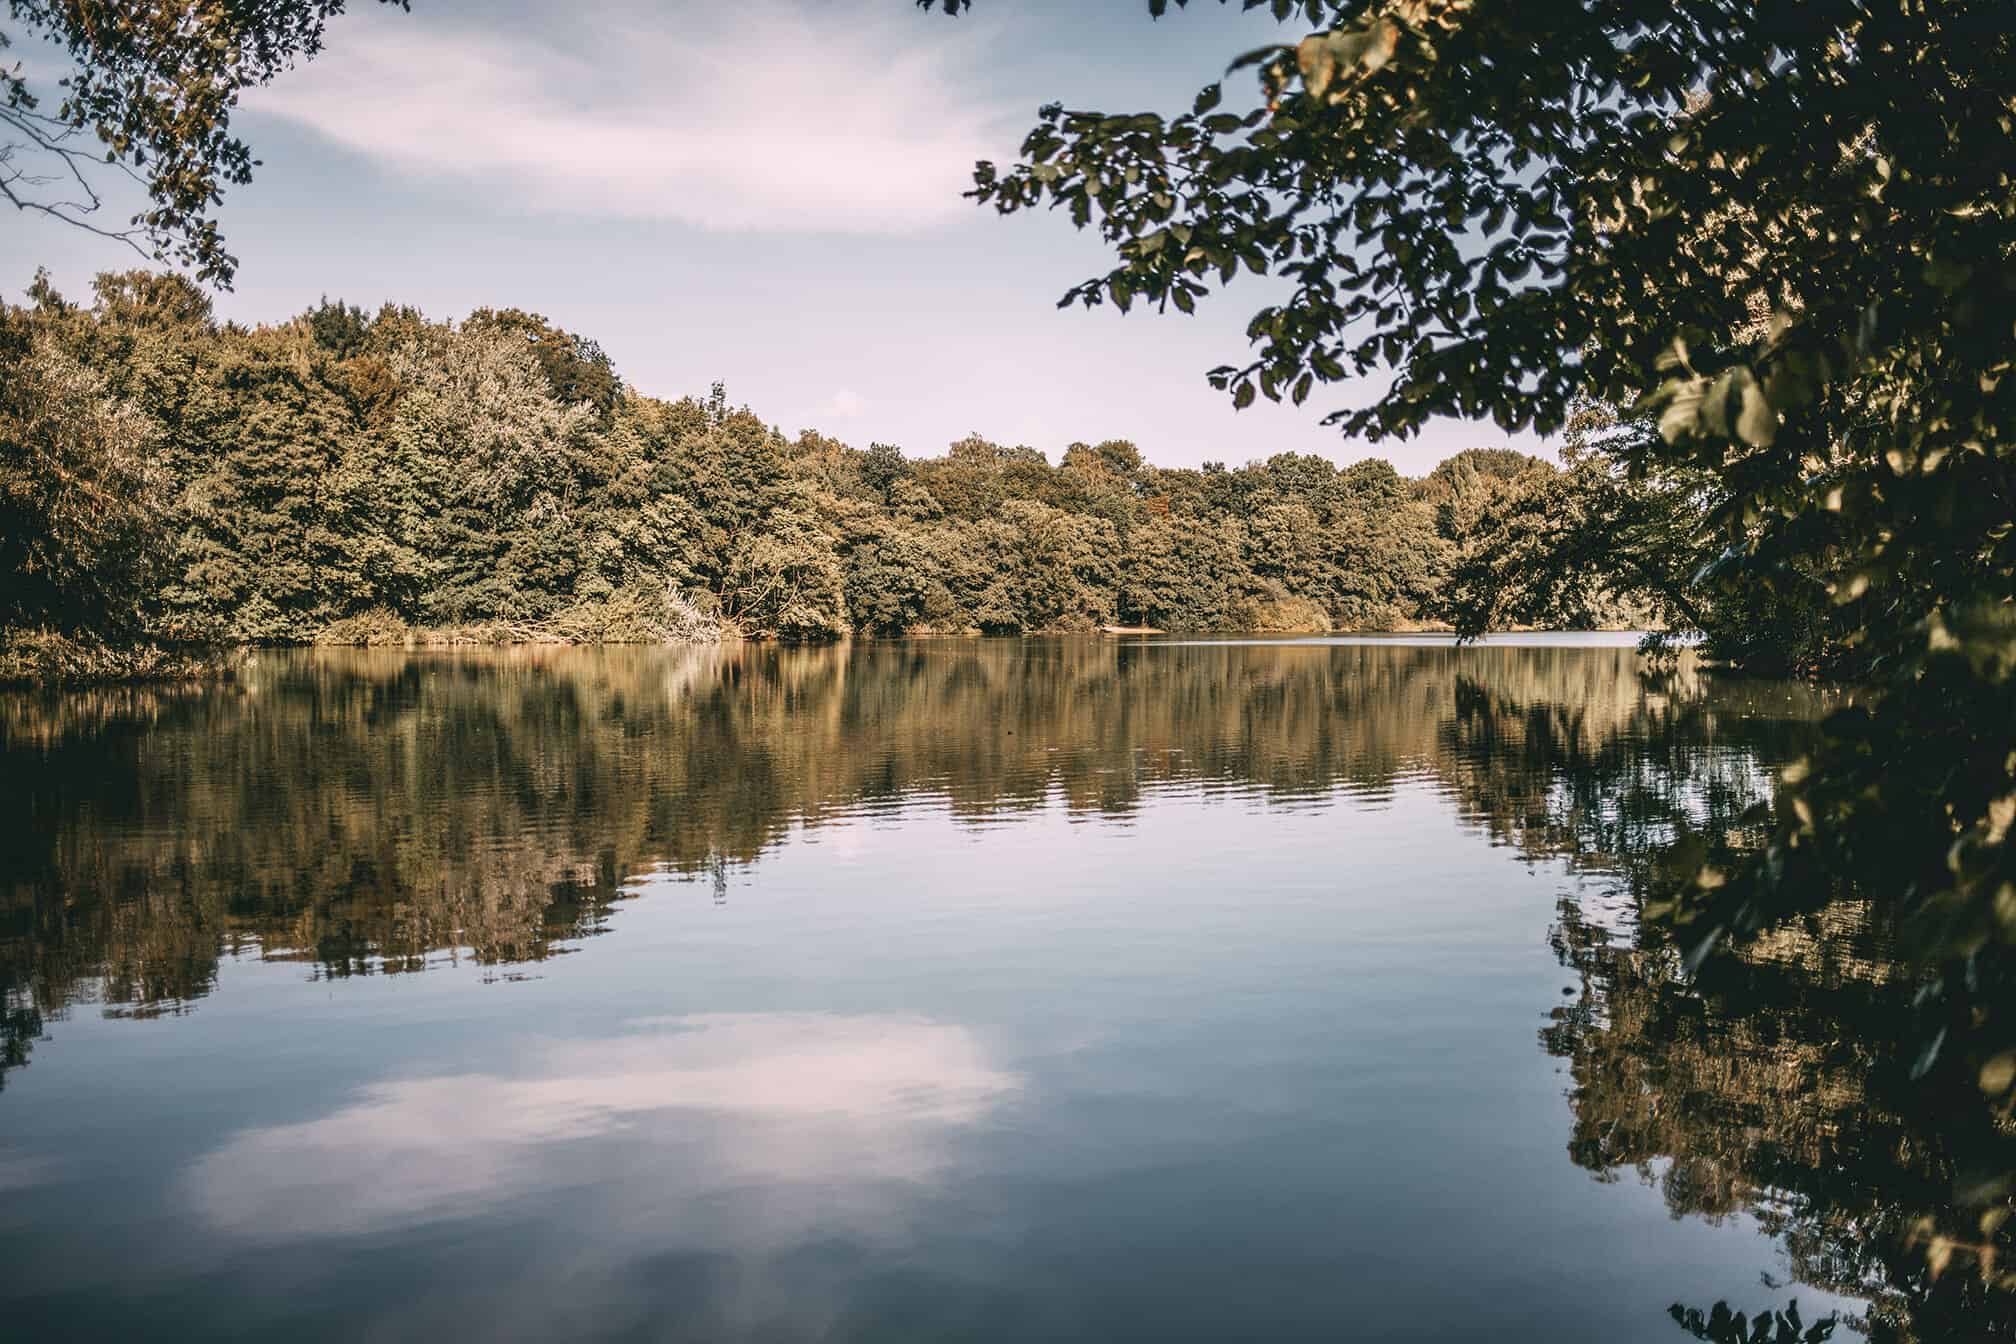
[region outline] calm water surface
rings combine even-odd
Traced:
[[[1881,941],[1851,905],[1745,954],[1742,986],[1692,986],[1634,918],[1647,873],[1678,845],[1737,826],[1827,703],[1808,689],[1648,671],[1619,641],[1535,641],[1463,650],[1423,640],[1178,643],[999,641],[712,649],[263,655],[238,687],[0,701],[0,1253],[0,1335],[24,1339],[1234,1340],[1271,1339],[1683,1340],[1668,1304],[1882,1314],[1887,1290],[1831,1180],[1862,1132],[1893,1142],[1870,1062],[1830,1042],[1891,991]]]

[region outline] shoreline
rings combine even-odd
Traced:
[[[725,630],[690,638],[590,637],[505,623],[340,631],[337,638],[225,646],[175,645],[146,642],[117,646],[39,632],[0,636],[0,692],[76,691],[95,687],[230,684],[261,651],[333,649],[416,653],[521,648],[690,648],[724,644],[765,644],[783,647],[821,647],[858,641],[895,643],[994,639],[1127,638],[1136,642],[1210,640],[1274,640],[1455,635],[1447,623],[1416,622],[1378,629],[1279,629],[1115,630],[1094,626],[1002,632],[918,629],[890,635],[859,632],[826,641],[788,641]],[[1644,634],[1643,627],[1603,627],[1580,630],[1513,627],[1484,636],[1542,634]]]

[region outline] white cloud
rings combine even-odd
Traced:
[[[725,1192],[766,1192],[752,1224],[713,1232],[722,1239],[786,1244],[810,1222],[838,1214],[861,1235],[875,1235],[947,1161],[946,1140],[1019,1090],[1021,1079],[994,1066],[979,1041],[965,1028],[913,1019],[748,1013],[647,1020],[637,1033],[604,1040],[555,1044],[520,1075],[468,1074],[390,1082],[367,1088],[354,1102],[317,1120],[240,1132],[196,1163],[187,1175],[190,1198],[208,1222],[223,1229],[267,1240],[351,1234],[470,1214],[583,1177],[605,1159],[597,1140],[623,1136],[638,1199],[697,1231]]]
[[[974,160],[1007,152],[1019,117],[974,95],[972,72],[985,36],[977,29],[921,22],[906,5],[869,13],[836,5],[772,4],[724,7],[736,26],[707,28],[688,14],[598,16],[569,34],[477,32],[414,13],[362,12],[339,23],[323,56],[246,99],[248,110],[297,123],[407,176],[453,181],[506,208],[673,220],[713,229],[867,233],[908,232],[971,209],[961,198]]]
[[[819,409],[822,416],[838,419],[854,419],[865,413],[868,405],[862,396],[850,389],[841,388]]]
[[[60,1164],[51,1158],[12,1156],[0,1152],[0,1192],[26,1188],[55,1180],[60,1171]]]

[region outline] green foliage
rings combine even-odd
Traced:
[[[345,0],[264,0],[260,3],[215,3],[211,0],[163,0],[143,5],[51,0],[8,0],[7,19],[25,33],[61,49],[72,64],[53,92],[36,93],[19,65],[0,68],[0,200],[132,243],[159,259],[193,267],[200,279],[228,284],[235,268],[211,212],[226,186],[247,184],[258,161],[230,127],[242,91],[262,85],[321,50],[327,21],[345,9]],[[151,203],[122,229],[93,222],[102,202],[93,178],[111,164],[145,186]],[[0,28],[0,53],[11,45],[8,31]]]
[[[331,622],[316,632],[314,638],[315,644],[337,647],[397,647],[406,645],[413,637],[414,631],[397,613],[387,608],[379,607]]]
[[[1194,516],[1151,515],[1132,527],[1122,560],[1115,606],[1120,623],[1170,629],[1226,629],[1237,625],[1233,610],[1233,585],[1240,570],[1239,550],[1227,543],[1221,530]]]
[[[1465,529],[1449,527],[1450,478],[1474,512],[1550,466],[1519,455],[1474,454],[1420,482],[1379,460],[1339,467],[1317,455],[1282,454],[1235,469],[1159,470],[1128,441],[1071,444],[1055,466],[1038,451],[966,437],[940,457],[912,459],[888,443],[858,450],[809,430],[792,443],[716,386],[707,397],[663,402],[626,389],[598,346],[519,309],[482,309],[457,326],[390,305],[375,313],[324,298],[292,322],[249,329],[216,323],[205,292],[175,276],[135,272],[100,277],[90,308],[69,304],[38,278],[28,306],[4,309],[8,457],[0,462],[0,499],[10,510],[5,557],[16,576],[0,626],[116,641],[349,644],[710,638],[722,627],[749,636],[811,641],[858,633],[1081,630],[1118,622],[1178,630],[1396,628],[1426,620]]]
[[[1884,673],[1917,646],[1935,612],[2008,597],[2016,583],[2009,440],[2015,426],[2007,300],[2016,288],[2010,244],[2012,29],[1998,0],[1943,0],[1903,7],[1860,0],[1813,0],[1782,21],[1773,6],[1691,6],[1668,27],[1650,28],[1636,7],[1593,0],[1530,8],[1451,0],[1323,0],[1270,5],[1277,18],[1318,29],[1232,62],[1254,72],[1250,95],[1213,83],[1178,117],[1044,108],[1016,166],[978,165],[974,197],[1006,214],[1048,204],[1112,244],[1116,266],[1068,292],[1066,302],[1190,306],[1244,268],[1293,281],[1293,297],[1252,317],[1253,358],[1211,374],[1240,404],[1372,374],[1390,379],[1382,396],[1329,418],[1353,435],[1407,436],[1438,415],[1489,417],[1506,428],[1563,429],[1588,405],[1638,408],[1642,432],[1616,434],[1597,452],[1609,465],[1530,497],[1490,575],[1471,573],[1470,612],[1587,613],[1602,593],[1647,600],[1749,660]],[[1516,593],[1505,584],[1511,551],[1558,571],[1541,592]],[[1607,566],[1582,517],[1632,534]],[[1772,630],[1744,639],[1731,617]]]
[[[862,454],[858,469],[863,485],[886,501],[897,482],[909,479],[914,473],[898,446],[881,443],[874,443]]]
[[[97,638],[81,638],[40,629],[0,629],[0,687],[41,688],[80,686],[108,682],[193,681],[227,680],[235,674],[239,661],[229,653],[210,650],[192,650],[149,642],[109,645]]]
[[[720,590],[724,616],[738,627],[754,631],[768,631],[789,639],[824,639],[843,634],[847,628],[843,573],[831,540],[806,498],[800,497],[770,511],[759,528],[750,528],[736,537],[728,556]]]
[[[159,569],[161,546],[156,525],[165,484],[152,452],[153,428],[132,404],[112,395],[104,379],[17,313],[0,314],[0,629],[47,628],[62,632],[87,630],[127,636],[140,629]]]
[[[548,615],[582,581],[593,539],[593,519],[581,516],[586,493],[595,487],[591,407],[558,401],[526,343],[490,327],[466,327],[419,348],[396,351],[393,368],[406,388],[390,427],[389,457],[395,469],[404,465],[412,503],[409,542],[425,568],[420,603],[428,618],[448,622]]]
[[[550,392],[558,401],[569,404],[586,403],[603,412],[611,410],[621,396],[622,384],[614,371],[613,363],[597,342],[559,330],[538,314],[516,309],[493,310],[485,308],[473,312],[463,325],[464,332],[494,332],[525,341],[547,381]]]
[[[1044,107],[1014,166],[977,165],[973,198],[1003,213],[1054,207],[1110,244],[1113,267],[1071,289],[1062,301],[1189,310],[1244,269],[1287,281],[1287,297],[1252,314],[1249,355],[1208,375],[1241,408],[1261,396],[1300,404],[1319,386],[1364,377],[1385,390],[1328,421],[1369,440],[1414,434],[1434,416],[1487,417],[1506,429],[1596,430],[1559,475],[1490,468],[1502,488],[1473,498],[1486,463],[1456,463],[1431,487],[1451,566],[1434,606],[1467,634],[1511,622],[1576,624],[1635,609],[1703,636],[1710,651],[1752,670],[1848,675],[1863,688],[1727,851],[1705,858],[1676,845],[1664,889],[1647,907],[1697,960],[1774,929],[1845,886],[1870,893],[1910,928],[1928,988],[1921,1072],[1957,1070],[2015,1115],[2016,866],[2009,849],[2016,792],[2016,336],[2016,32],[2005,0],[1843,0],[1646,7],[1599,0],[1520,5],[1473,0],[1241,0],[1295,26],[1284,41],[1243,55],[1177,117]],[[1308,571],[1307,528],[1266,509],[1250,543],[1272,582],[1296,582]],[[2016,1166],[2004,1153],[1954,1177],[1969,1201],[2007,1201]]]

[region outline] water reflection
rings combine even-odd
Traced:
[[[1603,876],[1562,901],[1551,943],[1579,984],[1542,1035],[1544,1049],[1570,1064],[1574,1126],[1567,1150],[1575,1163],[1609,1182],[1628,1172],[1659,1191],[1671,1214],[1717,1222],[1745,1215],[1786,1249],[1789,1283],[1867,1302],[1848,1323],[1877,1340],[1996,1339],[2016,1334],[2016,1299],[1988,1283],[2010,1254],[2008,1176],[2016,1167],[2016,1136],[1966,1071],[1926,1071],[1923,971],[1902,958],[1890,920],[1850,890],[1800,920],[1738,945],[1690,973],[1681,948],[1638,914],[1668,875],[1694,871],[1762,842],[1772,788],[1767,765],[1793,755],[1808,719],[1774,712],[1785,688],[1738,681],[1703,692],[1648,696],[1636,711],[1595,735],[1563,705],[1518,703],[1477,686],[1460,695],[1452,739],[1475,770],[1476,799],[1525,850],[1563,848]],[[1749,1339],[1736,1324],[1676,1306],[1676,1318],[1701,1338]],[[1782,1321],[1763,1338],[1804,1338]]]
[[[761,1184],[764,1238],[788,1244],[817,1218],[829,1231],[839,1209],[854,1236],[870,1236],[946,1163],[945,1131],[972,1123],[1018,1088],[1018,1079],[990,1064],[984,1046],[963,1028],[912,1020],[803,1014],[743,1014],[637,1022],[633,1033],[608,1040],[549,1042],[510,1076],[473,1073],[400,1080],[371,1086],[351,1104],[314,1120],[243,1131],[194,1164],[188,1177],[190,1201],[207,1221],[263,1240],[357,1234],[421,1221],[462,1217],[549,1189],[569,1179],[569,1148],[621,1132],[631,1144],[652,1146],[653,1199],[674,1203],[673,1221],[716,1248],[749,1238],[756,1228],[708,1226],[706,1204],[726,1192]]]
[[[487,1001],[585,1020],[465,1026],[467,1055],[345,1028],[389,1060],[316,1083],[315,1104],[217,1116],[181,1159],[161,1213],[243,1248],[381,1244],[430,1264],[430,1226],[596,1227],[657,1257],[575,1248],[583,1275],[632,1306],[555,1316],[528,1279],[521,1309],[563,1332],[650,1321],[667,1295],[699,1313],[691,1337],[876,1337],[904,1316],[858,1295],[878,1255],[930,1270],[930,1289],[874,1279],[915,1313],[926,1298],[978,1336],[990,1302],[1020,1302],[1003,1335],[1069,1337],[1101,1318],[1025,1314],[1093,1289],[1026,1248],[1062,1237],[1042,1199],[1101,1198],[1072,1227],[1181,1194],[1163,1222],[1209,1245],[1207,1207],[1236,1235],[1220,1305],[1319,1244],[1364,1268],[1464,1217],[1476,1245],[1448,1260],[1496,1309],[1479,1323],[1549,1319],[1561,1291],[1524,1262],[1519,1219],[1596,1217],[1552,1185],[1505,1192],[1497,1251],[1470,1189],[1425,1175],[1487,1142],[1474,1091],[1509,1082],[1535,1055],[1461,1057],[1475,1025],[1524,1002],[1565,1071],[1569,1113],[1530,1112],[1552,1152],[1606,1183],[1634,1173],[1677,1220],[1757,1226],[1780,1246],[1779,1270],[1754,1303],[1847,1299],[1857,1328],[1884,1340],[1972,1339],[2016,1328],[1977,1272],[1933,1273],[1925,1251],[2007,1258],[2007,1228],[1969,1180],[2016,1164],[1980,1095],[1912,1075],[1914,972],[1898,960],[1883,920],[1852,895],[1693,977],[1640,912],[1666,874],[1755,843],[1774,765],[1797,753],[1827,697],[1806,687],[1707,679],[1690,663],[1648,671],[1627,647],[991,642],[704,649],[268,656],[231,692],[134,691],[1,700],[0,879],[0,1075],[66,1051],[85,1018],[223,1015],[244,967],[278,986],[400,976],[472,960],[488,978],[544,977]],[[608,1004],[654,1001],[657,960],[635,910],[679,892],[748,925],[773,961],[682,923],[681,953],[721,967],[715,1007],[602,1021],[554,955],[636,939]],[[1491,969],[1519,939],[1507,878],[1434,867],[1450,819],[1563,887],[1549,941],[1568,994]],[[1336,1128],[1372,1144],[1404,1113],[1424,1150],[1380,1169],[1340,1162]],[[775,944],[826,919],[865,928],[841,970]],[[0,1190],[64,1181],[59,1160],[0,1148]],[[912,838],[935,817],[1012,872],[961,872],[957,851]],[[1071,936],[1002,903],[1009,888],[1059,893]],[[1274,1323],[1291,1332],[1340,1308],[1306,1283]],[[798,904],[742,912],[743,882],[783,884]],[[970,888],[985,887],[991,961],[975,951]],[[1103,1248],[1158,1244],[1148,1226],[1113,1224]],[[1153,1156],[1160,1183],[1134,1184],[1128,1146]],[[1407,1317],[1360,1307],[1359,1323],[1405,1334]],[[1676,1260],[1673,1292],[1713,1279]],[[1301,1214],[1304,1185],[1338,1198]],[[1045,1134],[1039,1156],[1003,1136]],[[494,1262],[532,1254],[486,1241]],[[1184,1261],[1199,1292],[1215,1271]]]
[[[1465,813],[1543,853],[1577,848],[1583,836],[1552,834],[1555,735],[1536,736],[1489,698],[1571,717],[1572,741],[1654,770],[1695,759],[1691,725],[1668,728],[1663,763],[1640,755],[1674,692],[1642,686],[1629,649],[1451,649],[1445,646],[1190,647],[1018,642],[596,651],[539,648],[455,657],[348,651],[268,656],[231,692],[135,691],[0,700],[0,810],[28,822],[7,829],[0,859],[0,980],[8,1006],[8,1064],[78,997],[133,1016],[180,1011],[213,988],[221,955],[299,961],[325,977],[421,970],[437,955],[499,966],[540,960],[604,928],[626,878],[657,865],[702,874],[753,861],[791,829],[934,797],[976,827],[1025,813],[1056,796],[1079,814],[1125,818],[1154,790],[1257,793],[1276,805],[1389,793],[1397,782],[1427,773],[1460,793]],[[1807,696],[1770,719],[1742,713],[1735,723],[1762,736],[1810,711]]]
[[[1586,922],[1570,902],[1555,937],[1564,964],[1581,975],[1581,996],[1556,1012],[1544,1046],[1571,1064],[1575,1120],[1568,1151],[1575,1162],[1610,1180],[1628,1171],[1657,1188],[1675,1217],[1748,1215],[1786,1248],[1791,1281],[1869,1302],[1856,1324],[1878,1340],[2006,1338],[2016,1327],[2010,1296],[1985,1288],[1978,1257],[1990,1271],[2009,1251],[2006,1198],[1995,1198],[1992,1183],[2012,1166],[2010,1134],[1977,1088],[1913,1075],[1923,1040],[1916,1027],[1917,977],[1890,957],[1887,928],[1864,903],[1845,900],[1685,977],[1677,950],[1650,938],[1624,942]],[[1926,1252],[1943,1236],[1961,1253],[1940,1266]]]

